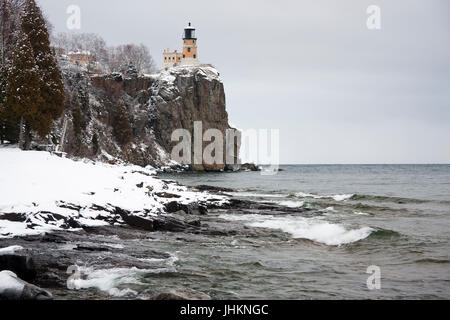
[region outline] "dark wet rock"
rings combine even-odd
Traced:
[[[200,227],[201,225],[201,220],[197,217],[186,217],[183,221],[189,225],[196,226],[196,227]]]
[[[16,222],[24,222],[26,219],[26,214],[20,213],[0,213],[0,220],[6,220]]]
[[[65,216],[59,214],[46,211],[38,212],[38,216],[47,224],[56,224],[57,221],[61,228],[65,229],[76,228],[74,229],[81,228],[82,228],[82,225],[77,221],[74,218]]]
[[[4,270],[8,270],[13,272],[19,276],[19,277],[28,281],[35,279],[36,275],[36,269],[34,261],[32,258],[26,255],[16,254],[5,254],[0,256],[0,271]]]
[[[166,292],[163,292],[156,295],[150,298],[150,300],[211,300],[210,296],[204,293],[194,290],[186,288],[182,288],[178,289],[173,289]]]
[[[262,202],[258,202],[247,200],[237,199],[231,198],[228,203],[221,207],[229,209],[250,210],[258,210],[258,214],[269,214],[273,211],[277,211],[283,213],[305,213],[311,211],[311,208],[299,207],[288,207],[276,204],[277,203]],[[243,212],[246,213],[253,213],[251,212]]]
[[[170,216],[162,215],[155,217],[144,218],[142,217],[136,216],[122,209],[118,208],[117,207],[116,211],[129,226],[140,229],[153,232],[160,231],[180,232],[185,231],[192,228],[200,225],[200,220],[198,219],[181,218]]]
[[[0,272],[0,300],[49,300],[53,298],[51,293],[48,291],[26,282],[19,278],[14,272],[6,270]]]
[[[182,196],[175,194],[173,194],[165,192],[158,192],[154,194],[158,196],[158,197],[167,198],[179,198]]]
[[[233,192],[234,190],[230,188],[221,187],[206,185],[199,185],[194,187],[200,191],[218,192]]]
[[[174,201],[167,203],[165,206],[166,212],[170,213],[174,213],[181,210],[187,213],[187,206],[183,204],[179,203],[175,201]]]
[[[174,213],[179,211],[183,211],[187,214],[194,215],[206,215],[207,213],[207,207],[204,205],[196,203],[190,204],[184,204],[174,201],[170,202],[165,205],[166,212],[170,213]]]
[[[110,251],[110,248],[106,246],[96,245],[82,244],[78,244],[76,248],[74,248],[74,250],[85,251],[94,251],[99,252]]]
[[[144,218],[137,216],[131,214],[131,213],[124,210],[120,208],[116,208],[115,212],[121,216],[125,223],[132,227],[148,231],[155,231],[154,226],[153,220]]]
[[[252,163],[243,163],[245,164],[241,164],[240,169],[242,171],[261,171],[261,169],[259,167]]]
[[[41,237],[40,241],[44,242],[59,243],[65,243],[67,240],[67,238],[60,234],[50,233],[46,233]]]
[[[197,232],[205,235],[216,236],[227,236],[236,235],[238,232],[235,230],[228,230],[210,229],[205,229],[207,230],[202,230],[202,232]]]
[[[154,219],[153,222],[154,227],[154,231],[159,231],[180,232],[192,230],[192,227],[200,226],[200,220],[190,220],[180,219],[172,217],[166,216],[161,216]]]

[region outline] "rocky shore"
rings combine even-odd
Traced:
[[[259,203],[234,199],[226,194],[233,189],[202,185],[192,191],[202,190],[210,192],[219,197],[227,196],[230,201],[219,205],[214,200],[186,205],[175,200],[167,203],[164,212],[152,217],[145,218],[118,207],[114,208],[109,219],[109,226],[84,226],[74,231],[61,230],[34,235],[0,239],[0,264],[0,299],[12,300],[23,299],[94,299],[131,298],[160,300],[181,300],[212,299],[207,294],[184,287],[165,289],[155,288],[143,291],[137,295],[127,295],[126,289],[104,288],[100,285],[89,285],[89,273],[93,270],[141,270],[150,274],[159,270],[162,266],[149,264],[149,261],[172,261],[169,253],[151,249],[148,244],[158,241],[169,241],[178,242],[181,250],[184,242],[189,241],[190,236],[202,236],[206,239],[231,237],[238,235],[245,238],[258,237],[262,231],[220,219],[219,215],[231,212],[235,213],[281,214],[291,212],[307,213],[308,209],[302,208],[288,208],[269,203]],[[75,271],[78,275],[70,287],[70,281]],[[2,219],[16,219],[18,217],[1,215]]]

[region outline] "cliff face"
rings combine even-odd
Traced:
[[[171,150],[178,142],[171,142],[172,132],[177,129],[187,129],[192,137],[192,160],[194,141],[194,121],[202,121],[203,132],[211,128],[220,130],[225,138],[225,131],[230,128],[226,108],[224,87],[216,70],[211,67],[185,67],[170,69],[159,74],[139,77],[116,74],[89,77],[73,68],[65,68],[63,73],[68,93],[65,114],[55,126],[52,135],[54,143],[60,143],[62,151],[73,157],[85,157],[105,161],[123,160],[142,166],[150,165],[159,167],[169,164]],[[118,137],[127,129],[120,126],[116,120],[123,106],[126,111],[126,115],[129,121],[131,132],[131,143],[120,144]],[[190,166],[195,170],[224,170],[225,164],[208,165],[204,163]]]
[[[171,136],[174,129],[181,128],[186,129],[190,132],[192,145],[191,154],[192,161],[194,161],[194,139],[199,137],[194,137],[194,123],[200,121],[202,125],[202,133],[209,129],[218,129],[225,138],[226,130],[230,128],[226,108],[224,87],[219,78],[219,74],[215,69],[207,67],[197,68],[179,69],[171,69],[172,71],[162,73],[152,87],[152,95],[150,99],[152,105],[157,113],[155,124],[155,132],[157,140],[165,150],[172,150],[173,146],[179,142],[171,142]],[[203,163],[192,164],[193,169],[198,170],[219,170],[224,169],[224,165],[210,164]],[[202,149],[203,150],[209,142],[203,142]],[[225,156],[222,162],[225,163]]]

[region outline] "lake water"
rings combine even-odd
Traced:
[[[176,273],[159,278],[159,284],[172,285],[180,283],[210,294],[215,298],[250,299],[359,299],[398,298],[402,299],[421,298],[425,299],[450,298],[450,165],[288,165],[275,175],[262,175],[258,172],[165,174],[161,176],[176,180],[185,185],[211,185],[235,189],[230,194],[236,198],[281,205],[287,208],[304,207],[313,209],[304,213],[279,212],[216,210],[210,213],[216,221],[256,228],[259,232],[257,237],[204,237],[194,236],[185,243],[159,242],[158,249],[172,252],[177,255]],[[369,290],[367,284],[369,265],[380,269],[380,289]]]

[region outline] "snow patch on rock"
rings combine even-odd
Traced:
[[[47,152],[29,151],[25,152],[15,148],[0,148],[0,222],[0,238],[37,234],[54,230],[69,229],[76,229],[82,226],[97,226],[117,222],[117,217],[112,217],[113,208],[118,207],[144,217],[155,216],[164,211],[164,205],[176,198],[177,202],[185,204],[196,202],[206,202],[212,199],[219,199],[215,203],[220,205],[228,201],[226,197],[190,190],[186,187],[155,178],[156,170],[150,166],[144,167],[123,164],[113,165],[85,160],[76,161],[54,155]],[[2,218],[6,214],[16,214],[19,218],[15,220]],[[175,195],[171,199],[168,195]]]

